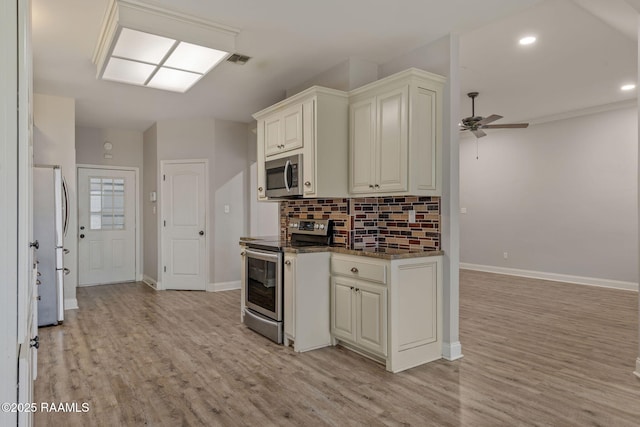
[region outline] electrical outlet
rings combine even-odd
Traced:
[[[506,261],[508,258],[508,252],[504,252],[503,255],[503,257]]]

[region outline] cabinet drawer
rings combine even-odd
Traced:
[[[331,266],[332,274],[340,275],[385,284],[387,283],[387,268],[386,264],[365,261],[351,257],[343,257],[333,255],[331,262]]]

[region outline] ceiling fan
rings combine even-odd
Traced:
[[[471,92],[466,95],[471,98],[472,104],[472,113],[471,117],[463,118],[460,126],[460,130],[463,131],[469,130],[478,138],[488,135],[482,130],[485,129],[514,128],[527,128],[529,124],[527,123],[503,124],[489,124],[504,117],[502,116],[494,114],[487,117],[475,116],[475,98],[480,94],[477,92]]]

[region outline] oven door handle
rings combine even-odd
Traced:
[[[291,167],[291,161],[289,160],[287,160],[284,167],[284,181],[287,192],[290,192],[290,185],[288,177],[289,175],[289,171]]]
[[[267,261],[277,262],[280,257],[280,252],[271,252],[248,249],[246,251],[246,258],[255,258]]]

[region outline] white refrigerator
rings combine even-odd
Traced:
[[[69,270],[64,267],[64,255],[63,241],[68,221],[68,200],[60,166],[36,165],[33,170],[33,203],[34,237],[38,244],[36,255],[38,263],[38,284],[37,289],[39,297],[38,306],[38,326],[56,325],[64,320],[64,276]]]

